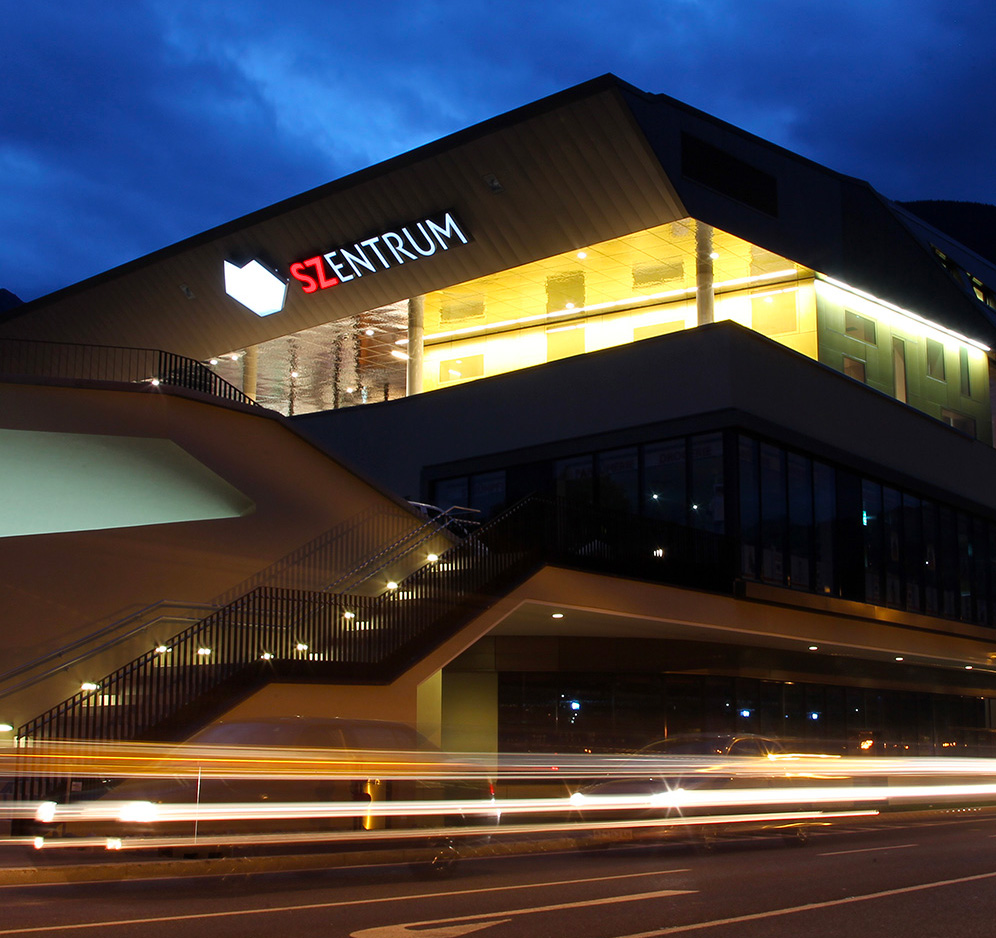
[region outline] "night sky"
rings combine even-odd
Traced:
[[[887,196],[900,200],[942,198],[996,203],[996,4],[989,0],[636,0],[623,4],[457,0],[339,2],[251,0],[3,0],[0,34],[0,284],[27,301],[227,221],[608,71],[644,90],[670,95],[842,172],[867,180]]]

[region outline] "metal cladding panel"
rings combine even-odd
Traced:
[[[515,121],[499,119],[472,131],[376,167],[168,249],[32,304],[25,313],[0,326],[0,335],[164,349],[203,359],[518,265],[683,217],[686,213],[616,87],[601,89]],[[256,257],[286,275],[290,264],[451,209],[473,241],[308,295],[291,279],[283,311],[261,319],[224,293],[223,261],[242,263]],[[505,191],[493,193],[483,177],[494,174]]]

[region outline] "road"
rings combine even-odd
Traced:
[[[473,934],[488,938],[548,938],[552,935],[609,938],[691,935],[703,938],[837,938],[991,938],[996,932],[996,817],[968,812],[912,823],[898,819],[874,828],[835,829],[815,835],[805,847],[790,847],[773,838],[722,843],[707,854],[676,845],[464,861],[453,879],[426,882],[399,866],[286,874],[3,888],[0,936],[37,934],[207,938],[270,936],[354,938],[453,938]]]

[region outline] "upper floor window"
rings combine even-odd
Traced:
[[[926,358],[927,375],[940,380],[945,380],[944,347],[942,343],[927,337],[926,344]]]
[[[845,334],[867,344],[875,345],[877,340],[876,325],[875,321],[849,310],[845,310]]]

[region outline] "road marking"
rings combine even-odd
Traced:
[[[420,938],[450,938],[506,922],[515,916],[596,906],[692,894],[698,890],[659,890],[650,892],[615,896],[565,903],[446,918],[373,927],[352,932],[350,938],[411,938],[414,934]],[[434,925],[444,926],[440,928],[425,927]]]
[[[576,885],[688,872],[688,869],[655,870],[644,872],[535,883],[528,883],[407,895],[400,895],[351,900],[343,900],[278,907],[243,909],[144,918],[0,929],[0,936],[74,930],[143,924],[150,924],[205,919],[347,907],[359,905],[397,902],[529,889]]]
[[[663,936],[782,916],[911,893],[939,887],[961,884],[996,878],[996,872],[987,873],[905,887],[857,896],[846,897],[842,899],[820,902],[709,921],[669,927],[661,929],[622,936],[618,938],[657,938]]]
[[[830,856],[854,854],[872,852],[879,852],[917,847],[919,845],[911,843],[899,845],[879,847],[866,848],[838,851],[819,853],[818,856]]]

